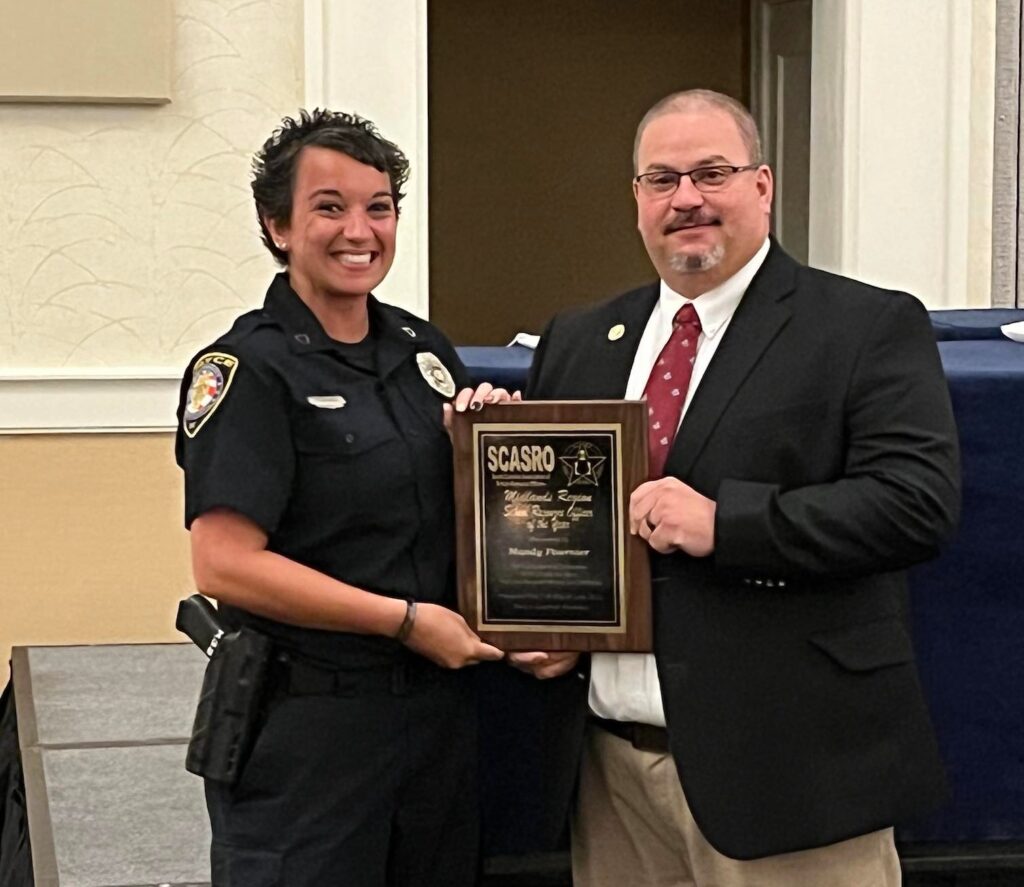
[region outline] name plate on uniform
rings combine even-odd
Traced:
[[[649,563],[646,542],[629,533],[628,506],[630,492],[647,478],[646,404],[635,401],[533,401],[487,405],[481,411],[456,414],[453,421],[459,601],[462,614],[480,638],[505,650],[651,651],[652,645]]]

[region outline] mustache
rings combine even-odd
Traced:
[[[700,225],[705,225],[716,224],[719,220],[717,216],[711,213],[708,213],[699,208],[689,212],[677,213],[668,221],[665,227],[665,232],[668,233],[685,228]]]

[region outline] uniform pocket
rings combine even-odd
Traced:
[[[239,847],[224,842],[214,841],[211,850],[211,887],[279,887],[282,883],[283,856],[280,852],[263,849]]]
[[[355,456],[397,439],[396,431],[383,415],[370,415],[363,413],[321,409],[310,406],[301,410],[296,418],[295,427],[295,445],[298,452],[326,456],[344,457]]]
[[[870,622],[853,625],[814,634],[809,639],[810,643],[825,653],[838,664],[849,671],[865,672],[913,661],[913,650],[910,638],[901,620],[894,618],[886,618]]]

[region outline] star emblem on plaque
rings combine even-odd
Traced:
[[[566,477],[567,486],[571,487],[578,484],[597,486],[604,469],[606,458],[596,446],[590,442],[580,441],[570,445],[559,459]]]

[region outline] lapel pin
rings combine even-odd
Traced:
[[[622,338],[625,332],[625,327],[621,324],[616,324],[609,329],[607,336],[609,341],[616,341]]]
[[[403,326],[402,330],[407,333],[408,336],[415,338],[416,334],[414,330],[407,326]]]

